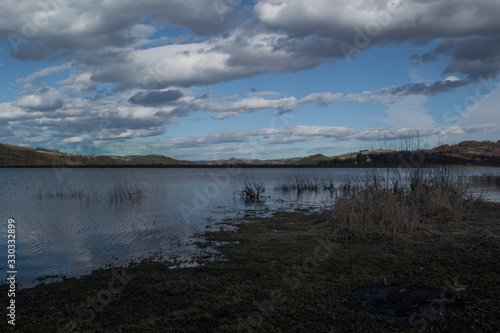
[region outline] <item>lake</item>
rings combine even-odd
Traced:
[[[299,195],[293,191],[285,192],[273,189],[279,184],[297,177],[320,181],[332,181],[337,186],[346,182],[349,177],[361,177],[369,173],[387,174],[387,169],[297,168],[94,168],[1,168],[0,173],[0,199],[1,209],[0,216],[3,228],[0,247],[6,251],[0,269],[5,275],[7,270],[7,219],[14,219],[16,223],[16,266],[22,287],[32,285],[34,278],[45,275],[58,275],[77,276],[108,264],[121,263],[153,256],[188,260],[197,250],[193,243],[193,236],[222,219],[242,216],[247,213],[258,214],[268,214],[278,209],[292,210],[299,208],[323,209],[332,205],[333,195],[328,191],[304,192]],[[244,202],[239,194],[246,182],[264,183],[266,187],[265,202],[258,204]],[[485,199],[500,202],[499,187],[477,186],[471,189],[477,194],[482,194]],[[500,176],[500,168],[469,168],[464,170],[468,176],[487,174]]]

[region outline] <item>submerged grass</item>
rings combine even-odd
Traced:
[[[324,190],[328,191],[332,193],[336,190],[334,183],[332,179],[319,180],[317,176],[310,177],[304,174],[295,174],[291,178],[282,181],[274,187],[274,191],[291,192],[289,191],[297,192],[297,194],[304,192],[318,192]]]
[[[93,204],[99,204],[103,202],[110,204],[139,203],[148,196],[148,190],[143,186],[136,184],[123,183],[117,180],[117,181],[113,188],[101,191],[96,191],[95,188],[79,189],[75,189],[70,186],[66,189],[60,189],[51,191],[42,189],[40,188],[36,196],[39,200],[59,198],[64,199],[78,199],[79,201],[88,205]]]
[[[127,202],[134,203],[140,203],[146,196],[146,189],[141,186],[134,184],[125,184],[118,182],[113,189],[108,191],[108,203],[115,204]]]

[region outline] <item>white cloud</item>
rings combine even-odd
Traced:
[[[446,77],[444,81],[459,81],[460,79],[458,77],[454,76],[449,76],[447,77]]]
[[[424,105],[428,100],[427,96],[417,95],[410,95],[399,100],[390,105],[386,111],[387,118],[381,119],[381,121],[396,128],[414,128],[427,129],[432,128],[437,124],[430,115],[428,115]]]
[[[16,105],[24,109],[36,111],[53,111],[61,108],[64,104],[62,95],[55,89],[51,87],[44,87],[39,89],[25,92],[23,96],[17,101]]]
[[[334,94],[329,92],[325,93],[313,93],[301,99],[300,102],[301,104],[304,103],[318,102],[322,105],[327,106],[343,97],[343,93],[338,93]]]
[[[58,83],[61,87],[61,91],[64,92],[72,91],[77,94],[81,94],[89,92],[92,92],[96,90],[99,84],[91,80],[91,73],[85,72],[87,73],[74,73],[68,78],[64,80],[58,81]]]
[[[17,80],[18,83],[23,84],[25,89],[31,89],[33,85],[37,85],[42,83],[44,78],[58,73],[66,69],[68,69],[72,66],[68,63],[63,65],[58,66],[54,66],[48,67],[27,76],[27,77]]]

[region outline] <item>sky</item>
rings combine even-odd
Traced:
[[[0,143],[52,149],[83,155],[135,155],[158,154],[190,161],[235,158],[277,159],[318,154],[330,156],[367,149],[396,147],[396,143],[418,135],[422,148],[473,140],[500,140],[500,19],[500,0],[251,0],[99,0],[85,1],[57,0],[1,0],[0,5]]]

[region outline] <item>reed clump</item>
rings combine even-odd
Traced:
[[[244,201],[249,202],[259,202],[263,200],[263,193],[265,193],[265,184],[260,182],[247,182],[244,186],[242,191],[240,191],[240,195]]]
[[[108,192],[108,203],[113,204],[123,203],[127,202],[134,203],[140,203],[146,196],[146,190],[142,187],[138,185],[134,184],[124,184],[118,181],[114,188]]]
[[[282,181],[274,187],[274,191],[289,192],[293,191],[300,195],[303,192],[319,192],[323,190],[328,191],[332,193],[336,190],[334,183],[332,179],[320,180],[317,176],[313,175],[312,177],[302,174],[297,174],[289,179]]]
[[[443,168],[439,169],[409,169],[402,173],[392,174],[388,179],[377,175],[370,175],[362,179],[357,179],[345,186],[339,188],[335,196],[331,219],[334,236],[355,239],[366,239],[376,237],[390,237],[394,239],[437,234],[454,229],[460,228],[460,223],[464,221],[468,213],[474,206],[475,200],[467,188],[464,176],[461,170],[452,168]]]

